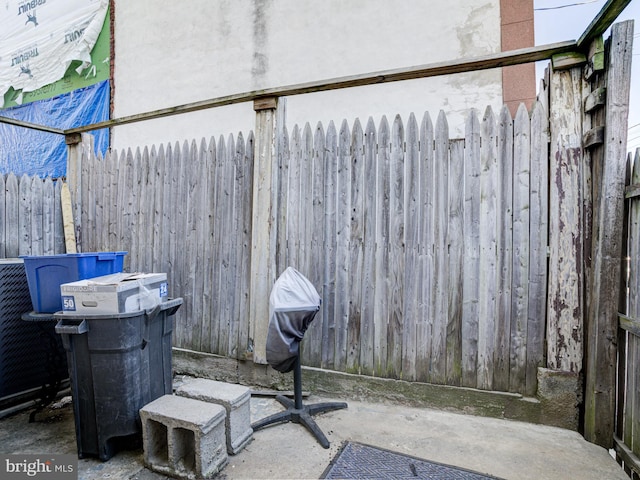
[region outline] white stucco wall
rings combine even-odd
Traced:
[[[242,92],[411,66],[500,52],[500,13],[498,0],[467,0],[460,2],[445,0],[213,0],[167,1],[116,1],[115,10],[114,118]],[[364,122],[372,115],[377,124],[384,113],[391,120],[398,112],[405,120],[413,110],[419,118],[428,110],[434,121],[441,108],[447,113],[450,129],[456,135],[462,135],[465,114],[473,106],[482,112],[487,105],[498,108],[502,105],[501,71],[494,70],[289,97],[287,101],[287,125],[333,121],[339,126],[344,118],[351,124],[357,116]],[[247,103],[113,128],[112,146],[116,148],[147,145],[253,130],[254,114],[251,103]]]

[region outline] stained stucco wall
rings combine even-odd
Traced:
[[[116,0],[114,30],[114,118],[241,92],[475,56],[500,52],[500,0],[468,0],[461,2],[446,0],[322,0],[191,0],[187,2],[140,0],[133,2]],[[338,126],[344,118],[351,124],[357,116],[364,122],[371,115],[377,123],[384,113],[391,120],[398,112],[405,120],[412,110],[419,118],[428,110],[434,122],[441,108],[448,114],[449,125],[454,134],[462,135],[465,113],[473,106],[482,112],[487,105],[498,108],[502,105],[502,81],[500,69],[290,97],[287,103],[287,125],[334,121]],[[245,132],[253,128],[254,116],[250,103],[113,128],[112,146],[118,148]]]

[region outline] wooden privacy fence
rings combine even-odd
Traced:
[[[170,294],[185,299],[176,319],[174,345],[234,357],[243,357],[248,350],[248,316],[247,312],[251,201],[253,157],[253,134],[246,140],[240,135],[214,140],[162,146],[156,148],[107,154],[105,159],[85,156],[82,161],[82,243],[84,251],[103,251],[126,250],[125,268],[131,271],[164,272],[168,274]]]
[[[61,182],[48,178],[30,177],[25,174],[19,178],[12,174],[0,175],[0,258],[13,258],[22,255],[48,255],[65,253],[61,200]]]
[[[546,299],[547,186],[546,113],[538,104],[531,119],[523,106],[513,120],[505,107],[497,119],[490,107],[480,121],[475,111],[468,117],[465,140],[449,140],[446,116],[440,112],[434,127],[428,113],[419,124],[413,114],[405,124],[398,116],[390,126],[384,117],[377,128],[370,119],[364,129],[357,120],[350,130],[346,122],[339,127],[294,129],[288,142],[284,139],[280,165],[282,192],[279,200],[278,271],[291,264],[307,274],[320,289],[323,301],[318,321],[312,323],[302,354],[307,364],[379,376],[525,393],[528,379],[534,391],[537,366],[542,366]]]
[[[378,376],[534,394],[538,366],[544,366],[548,222],[547,113],[538,103],[530,116],[523,105],[513,120],[505,107],[497,116],[489,107],[481,120],[475,111],[468,117],[465,139],[450,140],[446,116],[441,112],[434,126],[428,113],[419,124],[413,115],[405,122],[398,116],[390,125],[384,117],[377,128],[370,119],[364,129],[358,120],[350,129],[346,121],[340,126],[294,128],[290,136],[285,130],[278,139],[276,264],[278,274],[292,265],[313,281],[323,299],[321,310],[304,338],[303,362],[307,365]],[[171,294],[185,298],[176,320],[175,346],[243,359],[253,348],[247,311],[250,262],[253,134],[187,144],[108,154],[105,159],[85,156],[82,160],[82,243],[84,251],[129,250],[126,267],[132,270],[168,272]]]

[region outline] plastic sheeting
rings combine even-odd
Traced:
[[[25,173],[31,175],[61,177],[66,175],[67,149],[64,136],[0,123],[0,173],[13,173],[19,176]],[[108,120],[109,116],[109,81],[104,81],[94,85],[46,100],[37,101],[29,104],[0,111],[1,116],[61,129],[66,129]],[[108,147],[109,137],[108,128],[91,132],[95,138],[95,151],[104,155]]]
[[[270,296],[270,316],[266,346],[266,355],[267,361],[275,370],[285,373],[293,369],[296,358],[299,354],[299,344],[314,317],[320,308],[321,300],[319,294],[309,280],[292,267],[288,267],[280,276],[275,283]]]
[[[6,0],[0,10],[0,106],[2,108],[5,94],[12,86],[16,91],[29,92],[50,84],[62,78],[74,59],[83,62],[79,69],[82,70],[91,64],[90,54],[102,29],[109,4],[108,0]]]

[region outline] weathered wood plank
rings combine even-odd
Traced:
[[[121,199],[118,203],[119,209],[114,208],[112,212],[113,216],[118,219],[122,219],[121,223],[117,222],[118,228],[118,239],[113,249],[121,249],[130,251],[127,258],[129,270],[137,271],[138,267],[138,256],[137,235],[135,234],[137,222],[139,215],[138,205],[139,185],[139,178],[141,173],[139,169],[141,153],[138,146],[134,152],[129,148],[126,153],[126,157],[121,157],[119,172],[123,172],[125,181],[120,185],[126,185]],[[122,192],[123,188],[118,188],[118,192]]]
[[[161,214],[162,238],[160,242],[159,272],[167,273],[170,288],[174,289],[171,291],[177,292],[178,285],[173,282],[173,278],[169,262],[170,243],[169,242],[171,225],[170,220],[172,209],[171,187],[172,151],[171,145],[169,143],[165,148],[161,146],[158,152],[159,160],[163,165],[161,168],[162,174],[162,178],[158,180],[162,182],[162,199],[161,206],[162,210]],[[179,296],[175,292],[175,296]]]
[[[460,300],[463,292],[464,244],[464,189],[458,187],[464,184],[464,140],[450,141],[448,217],[447,233],[448,255],[448,295],[447,304],[448,318],[446,329],[446,385],[461,386],[462,378],[462,320],[463,306]]]
[[[35,176],[31,180],[30,194],[31,200],[31,255],[42,255],[44,251],[43,240],[44,233],[43,228],[43,182],[39,177]]]
[[[275,109],[256,111],[255,143],[251,229],[252,233],[251,254],[249,311],[250,323],[250,337],[253,342],[253,360],[257,363],[266,363],[266,341],[269,318],[269,306],[267,300],[277,275],[275,268],[276,230],[275,209],[271,208],[277,197],[274,170],[278,167],[274,157],[277,126]]]
[[[0,173],[0,258],[7,258],[6,253],[6,232],[9,225],[6,220],[6,215],[5,211],[6,203],[6,198],[5,175]]]
[[[171,281],[173,285],[181,285],[182,277],[181,269],[179,266],[183,258],[182,251],[183,232],[178,230],[178,219],[182,210],[181,204],[182,200],[181,184],[184,182],[181,176],[181,168],[182,162],[187,160],[182,158],[182,151],[179,143],[177,141],[171,150],[171,184],[169,196],[171,200],[171,209],[169,214],[172,221],[168,231],[169,239],[169,247],[167,252],[169,272],[171,272]],[[181,307],[176,313],[174,321],[173,336],[173,343],[176,347],[182,345],[183,339],[183,324],[185,316],[185,310]]]
[[[447,239],[449,190],[449,178],[448,174],[449,158],[449,131],[447,119],[443,111],[441,110],[436,121],[434,151],[434,194],[433,198],[434,212],[433,233],[434,247],[433,295],[432,299],[434,303],[431,354],[431,382],[439,384],[446,384],[446,339],[448,318],[448,271],[449,265]]]
[[[140,257],[140,263],[142,271],[147,272],[153,272],[153,245],[155,236],[156,212],[156,203],[155,192],[157,165],[157,158],[155,154],[155,149],[151,150],[145,146],[143,153],[144,174],[140,184],[142,189],[139,194],[140,214],[139,224],[143,225],[142,229],[143,235],[139,241]]]
[[[82,251],[91,251],[95,242],[95,198],[92,194],[92,198],[80,201],[81,219]],[[97,161],[93,152],[85,152],[81,161],[80,176],[80,184],[81,200],[85,194],[93,190],[90,186],[93,180],[92,175],[92,164]],[[51,224],[53,231],[53,218]]]
[[[605,134],[605,129],[601,126],[597,126],[587,131],[583,136],[583,142],[584,148],[590,148],[595,146],[600,145],[604,142]]]
[[[276,219],[277,223],[276,258],[276,272],[282,272],[288,267],[289,263],[287,241],[287,220],[290,212],[288,207],[289,189],[289,171],[291,159],[291,154],[288,130],[285,125],[279,125],[277,136],[277,147],[278,151],[277,156],[278,167],[277,182],[277,214]]]
[[[557,54],[552,56],[551,60],[554,70],[558,71],[564,69],[568,69],[580,66],[586,63],[587,59],[585,54],[580,52],[568,52]]]
[[[335,287],[336,277],[336,246],[337,242],[336,233],[336,208],[337,168],[337,134],[334,123],[330,122],[327,129],[323,159],[323,173],[325,190],[323,195],[324,211],[323,228],[324,234],[322,259],[324,259],[323,263],[322,310],[322,368],[334,368],[335,354],[335,311],[334,307],[336,295]]]
[[[495,342],[493,384],[494,390],[509,391],[509,378],[510,356],[513,352],[512,337],[512,303],[514,264],[515,258],[513,249],[517,247],[514,236],[514,194],[518,195],[514,190],[518,188],[517,181],[514,177],[514,123],[508,108],[503,105],[498,121],[497,139],[498,143],[497,158],[498,179],[496,196],[497,208],[496,212],[497,244],[497,292],[496,305]],[[519,113],[524,105],[520,104]],[[528,241],[520,237],[519,241]]]
[[[334,312],[335,326],[335,354],[334,365],[337,370],[344,370],[347,364],[348,348],[349,309],[350,295],[349,289],[350,281],[350,264],[349,260],[350,244],[350,214],[351,182],[350,129],[345,119],[340,128],[338,139],[338,152],[336,178],[337,185],[336,224],[336,274],[335,287],[336,291]]]
[[[230,95],[128,116],[109,120],[85,126],[68,129],[62,133],[71,134],[142,121],[222,106],[247,102],[267,97],[283,97],[323,91],[399,81],[495,68],[549,59],[555,54],[576,50],[576,41],[566,41],[557,43],[496,53],[469,59],[457,59],[450,61],[399,69],[382,71],[301,84],[260,90]],[[7,123],[18,122],[1,116],[0,121]],[[36,125],[37,130],[45,127]]]
[[[15,226],[19,226],[19,185],[18,178],[11,172],[6,179],[5,185],[6,199],[5,203],[6,213],[6,219],[7,225]],[[19,228],[7,228],[5,235],[5,253],[8,258],[18,257],[20,254]]]
[[[362,195],[364,209],[363,214],[363,251],[361,308],[360,335],[361,346],[360,351],[360,374],[373,375],[375,370],[374,357],[375,331],[374,318],[375,300],[374,296],[376,280],[375,263],[376,246],[375,242],[376,200],[376,139],[376,128],[372,118],[369,118],[365,127],[363,144],[364,152],[363,159],[364,165],[363,177],[364,187]]]
[[[219,350],[219,342],[221,326],[221,314],[225,300],[222,296],[224,287],[223,283],[227,281],[223,274],[223,240],[226,233],[224,223],[224,211],[227,207],[225,202],[227,185],[225,175],[226,148],[224,138],[221,134],[217,143],[212,146],[216,149],[215,158],[215,196],[213,213],[214,217],[213,234],[213,246],[212,253],[213,263],[212,267],[213,289],[211,315],[210,335],[211,353],[217,353]],[[254,346],[252,343],[251,347],[253,350]]]
[[[631,442],[628,444],[636,456],[640,456],[640,391],[639,393],[640,383],[637,373],[637,366],[640,365],[640,338],[634,334],[630,336],[629,348],[629,354],[627,358],[629,359],[634,371],[633,380],[630,381],[628,392],[626,409],[631,411],[630,427],[631,433]]]
[[[433,283],[432,276],[434,260],[433,240],[434,230],[433,226],[434,216],[433,206],[434,162],[434,129],[429,113],[425,111],[420,126],[420,159],[419,174],[420,210],[420,254],[418,268],[422,278],[419,294],[420,298],[416,322],[416,380],[423,382],[429,381],[430,377],[431,349],[431,338],[434,308],[431,300],[433,293]]]
[[[54,239],[54,254],[58,254],[65,253],[65,248],[63,226],[62,216],[61,195],[62,181],[56,181],[54,188],[54,224],[53,228],[55,241]]]
[[[584,264],[582,216],[583,212],[581,133],[579,129],[581,114],[581,80],[580,69],[554,71],[551,76],[551,93],[550,108],[554,112],[550,122],[550,159],[551,163],[550,172],[549,276],[547,342],[547,364],[549,368],[576,373],[582,369],[584,297]]]
[[[616,454],[625,464],[625,472],[631,476],[631,471],[635,472],[636,475],[640,475],[640,460],[637,455],[629,448],[625,444],[618,436],[615,436],[613,441]]]
[[[205,198],[207,187],[206,162],[206,145],[198,144],[192,139],[189,149],[188,182],[189,187],[186,220],[186,246],[184,263],[185,269],[185,284],[191,286],[191,308],[188,315],[187,324],[190,328],[189,348],[199,351],[202,349],[202,324],[204,317],[203,309],[205,268],[204,253],[204,240],[202,236],[206,234],[205,207]],[[239,288],[236,288],[235,301],[240,302]],[[236,244],[236,248],[240,250],[240,246]],[[230,351],[230,356],[236,356]]]
[[[51,255],[55,253],[54,223],[55,221],[55,200],[54,185],[51,177],[47,177],[44,181],[42,195],[43,202],[42,219],[42,233],[43,237],[42,250],[42,254],[47,255]]]
[[[594,90],[589,94],[587,96],[584,102],[584,112],[589,113],[595,109],[606,105],[606,87],[599,87]]]
[[[389,236],[389,298],[389,307],[387,329],[388,348],[387,353],[387,375],[393,378],[400,378],[402,365],[402,335],[404,318],[403,313],[404,306],[403,302],[404,272],[405,268],[404,255],[404,217],[405,213],[404,208],[404,170],[405,166],[404,147],[404,126],[399,115],[394,118],[391,133],[389,213],[390,217]]]
[[[361,347],[362,297],[362,273],[363,269],[364,201],[364,136],[360,120],[356,119],[352,128],[351,137],[351,160],[350,225],[349,262],[350,282],[349,319],[347,335],[347,371],[359,371],[361,367],[360,352]]]
[[[463,303],[461,340],[462,350],[462,385],[473,388],[477,387],[477,371],[479,323],[479,302],[480,254],[479,250],[480,242],[480,230],[481,156],[480,151],[481,129],[476,110],[472,110],[467,118],[465,128],[465,143],[464,222],[464,271],[462,299]]]
[[[376,278],[387,279],[389,274],[389,250],[387,246],[389,242],[390,216],[389,212],[390,198],[390,171],[391,137],[390,129],[386,116],[383,116],[378,127],[378,150],[377,169],[378,185],[376,211]],[[377,376],[385,375],[387,368],[387,352],[388,348],[387,333],[387,322],[389,311],[388,293],[389,289],[387,281],[377,281],[375,286],[374,337],[375,348],[373,353]]]
[[[301,231],[299,211],[301,199],[301,175],[302,159],[301,132],[297,124],[295,125],[291,135],[291,160],[289,166],[288,192],[287,203],[287,254],[288,264],[299,270],[301,269],[300,258],[300,248]]]
[[[30,195],[31,179],[25,174],[23,174],[20,179],[19,183],[18,198],[18,249],[19,255],[31,255],[31,201]]]
[[[150,172],[149,179],[150,183],[149,187],[153,190],[153,194],[154,201],[152,206],[153,224],[151,225],[152,237],[150,252],[150,271],[167,273],[161,270],[161,258],[160,247],[161,239],[164,234],[162,226],[163,214],[162,210],[163,194],[163,178],[165,169],[164,160],[164,150],[162,147],[162,157],[154,144],[150,150],[150,158],[155,166],[154,170]]]
[[[310,125],[307,121],[301,133],[300,151],[301,155],[300,186],[300,200],[297,212],[299,216],[300,230],[298,247],[299,253],[298,270],[315,285],[316,279],[312,271],[311,248],[311,239],[315,232],[312,215],[313,207],[313,133]],[[321,342],[321,337],[316,338],[316,332],[311,328],[305,333],[305,339],[302,344],[302,360],[304,364],[316,366],[312,359],[313,348],[307,349],[306,344]]]
[[[101,245],[101,249],[106,251],[115,250],[131,251],[131,243],[122,243],[122,239],[118,232],[123,232],[119,222],[130,221],[128,214],[123,220],[120,194],[122,187],[119,181],[125,182],[124,177],[131,174],[126,170],[126,161],[123,150],[120,160],[117,155],[107,157],[106,161],[101,162],[93,157],[101,178],[96,184],[100,185],[98,192],[99,193],[103,219],[101,230],[103,236],[99,241]],[[125,258],[126,265],[130,266],[131,259],[128,254]],[[123,170],[121,178],[120,174],[120,170]]]
[[[404,268],[403,316],[402,349],[402,378],[406,380],[415,380],[416,376],[417,327],[421,297],[422,283],[422,273],[420,269],[420,237],[421,231],[420,192],[420,168],[419,131],[417,121],[413,113],[411,113],[406,127],[406,139],[405,168],[403,173],[405,189],[404,196],[405,225],[404,230],[405,235]]]
[[[606,115],[607,137],[604,147],[604,157],[600,197],[594,198],[597,222],[594,227],[591,295],[588,312],[588,343],[590,350],[586,367],[585,404],[585,439],[607,448],[611,448],[614,430],[615,408],[617,315],[619,297],[620,279],[622,219],[624,194],[625,165],[633,36],[633,21],[625,21],[612,27],[607,69],[607,100]]]
[[[236,245],[234,236],[235,206],[234,198],[235,194],[235,137],[229,134],[224,145],[223,159],[224,191],[222,209],[220,213],[220,225],[222,230],[220,259],[221,263],[220,303],[218,315],[219,335],[217,353],[223,355],[228,355],[229,339],[235,298],[234,283],[234,277],[236,265],[234,261]],[[266,335],[262,333],[259,342],[261,351],[266,347]],[[265,294],[270,293],[273,282],[269,286]],[[262,160],[271,162],[270,156]],[[259,351],[257,342],[255,353]],[[268,316],[268,307],[265,312]],[[262,288],[266,288],[265,284]]]
[[[481,151],[480,199],[479,262],[479,304],[478,333],[477,388],[489,390],[493,388],[493,380],[495,341],[495,327],[497,312],[497,296],[496,287],[498,278],[496,252],[497,244],[497,198],[498,176],[496,144],[497,127],[495,117],[492,109],[488,107],[485,112],[481,127],[481,141],[483,147]]]
[[[630,311],[629,295],[630,291],[630,281],[632,277],[632,263],[629,225],[631,221],[630,212],[631,201],[625,201],[623,215],[626,220],[623,227],[623,254],[622,259],[624,263],[621,267],[621,281],[624,286],[620,291],[619,327],[617,333],[618,360],[617,367],[616,406],[615,435],[618,437],[624,437],[624,429],[626,393],[627,382],[626,379],[629,368],[627,364],[628,348],[628,333],[622,328],[620,314],[629,315]],[[630,152],[627,156],[625,172],[625,185],[629,185],[631,181],[633,165],[633,158]],[[615,460],[620,461],[618,457]],[[624,261],[628,258],[628,262]]]
[[[325,133],[323,126],[319,121],[313,133],[312,153],[310,158],[311,174],[311,202],[307,217],[308,225],[309,258],[308,256],[309,268],[307,275],[309,279],[316,288],[321,298],[323,297],[325,284],[324,273],[322,262],[327,260],[323,257],[324,219],[324,179]],[[307,334],[311,340],[304,343],[308,356],[309,365],[320,367],[322,362],[324,305],[321,308],[310,326]]]
[[[526,366],[527,362],[529,305],[530,236],[530,210],[531,136],[530,119],[526,109],[522,103],[517,112],[514,122],[514,151],[513,186],[513,262],[511,318],[510,363],[509,390],[515,392],[523,392],[526,388]]]
[[[548,136],[547,132],[548,120],[547,113],[540,102],[535,102],[531,117],[530,206],[530,223],[531,227],[529,233],[530,256],[529,265],[529,299],[527,329],[526,395],[535,395],[537,388],[537,368],[544,366],[544,353],[546,306],[547,264],[548,212]]]
[[[244,290],[243,260],[249,252],[250,238],[245,237],[244,211],[251,197],[245,196],[245,191],[249,186],[245,183],[246,167],[246,156],[245,151],[246,145],[243,134],[239,132],[236,139],[235,149],[231,158],[234,170],[233,183],[233,215],[230,233],[233,237],[231,244],[230,261],[232,265],[230,273],[230,279],[234,292],[230,297],[231,305],[228,328],[229,334],[227,349],[227,355],[233,358],[238,358],[240,351],[239,341],[240,327],[240,313],[242,306],[247,300],[243,294]],[[206,190],[206,185],[199,185],[200,190]],[[205,166],[204,161],[201,165],[203,176]],[[203,198],[198,193],[197,198]],[[202,217],[196,221],[203,221]]]
[[[240,252],[242,264],[242,269],[240,273],[242,280],[240,290],[237,294],[241,297],[242,303],[238,315],[240,324],[238,333],[239,337],[238,349],[240,358],[248,358],[250,353],[249,338],[250,323],[249,308],[250,286],[250,266],[252,227],[251,221],[252,215],[253,179],[255,147],[255,138],[253,132],[249,131],[246,142],[245,155],[243,161],[243,188],[242,192],[243,198],[242,202],[243,208],[241,215],[243,227],[241,233],[242,248]],[[282,101],[279,105],[283,106]],[[210,198],[213,198],[210,192]],[[213,208],[209,211],[213,212]],[[209,183],[212,184],[213,180]]]

